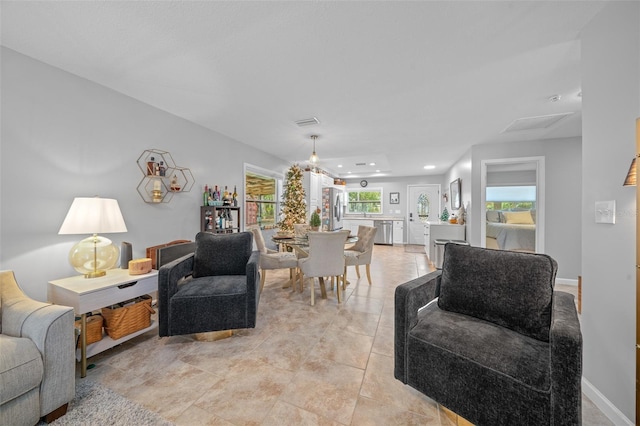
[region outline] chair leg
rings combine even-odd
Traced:
[[[262,292],[264,285],[266,277],[266,270],[264,269],[262,269],[261,272],[260,290],[260,292]]]
[[[337,276],[337,283],[336,287],[337,291],[337,297],[338,303],[341,303],[341,289],[340,278],[341,277]],[[333,280],[333,277],[332,278]]]
[[[359,267],[358,265],[355,265],[357,277],[359,280],[361,276],[360,274]]]
[[[370,272],[370,264],[366,264],[366,273],[369,285],[371,285],[372,282]]]
[[[324,300],[325,299],[327,298],[327,294],[324,279],[325,278],[321,276],[320,278],[319,276],[319,283],[321,292],[321,296]]]
[[[315,278],[313,277],[311,277],[310,292],[311,290],[311,306],[314,306],[315,304],[315,299],[314,295],[315,289],[314,290],[315,284]]]

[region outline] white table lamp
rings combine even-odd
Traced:
[[[69,261],[76,271],[84,274],[85,278],[93,278],[105,275],[107,269],[113,268],[117,263],[119,255],[119,249],[107,238],[98,235],[98,233],[115,233],[128,232],[118,204],[117,200],[94,197],[90,198],[76,197],[73,202],[66,216],[58,234],[94,234],[74,245],[69,254]]]

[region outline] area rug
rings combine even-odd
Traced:
[[[423,245],[408,244],[406,245],[405,246],[405,252],[410,253],[420,253],[424,254],[425,253],[425,249]]]
[[[105,426],[174,425],[155,413],[99,384],[85,379],[76,379],[76,396],[70,403],[67,413],[48,425],[55,426],[76,426],[80,425]],[[41,421],[38,426],[47,425]]]

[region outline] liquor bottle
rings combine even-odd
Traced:
[[[152,155],[152,157],[150,157],[150,161],[147,162],[147,175],[153,175],[155,174],[155,170],[156,162],[155,164],[155,159]]]
[[[234,190],[232,195],[233,203],[234,206],[237,206],[237,195],[236,185],[234,185]]]
[[[203,199],[203,205],[206,206],[208,205],[209,190],[207,185],[204,186]]]
[[[219,200],[219,192],[218,187],[219,186],[215,185],[215,189],[213,195],[213,199],[217,201]]]
[[[166,174],[166,166],[165,166],[163,161],[160,161],[159,166],[159,175],[161,176],[165,176]]]

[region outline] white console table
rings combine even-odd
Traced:
[[[52,281],[48,283],[47,293],[48,301],[55,304],[73,307],[76,314],[81,315],[81,331],[80,338],[81,346],[76,356],[81,363],[81,377],[86,377],[87,358],[119,344],[149,330],[157,327],[157,322],[152,321],[151,326],[115,340],[106,335],[99,341],[87,346],[86,341],[86,314],[95,310],[157,291],[157,283],[158,273],[155,269],[146,274],[136,275],[130,275],[127,269],[113,269],[108,271],[105,276],[97,278],[85,278],[81,275]]]

